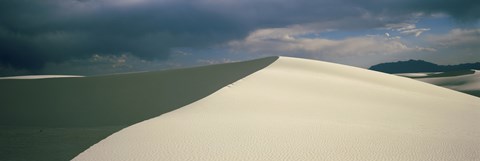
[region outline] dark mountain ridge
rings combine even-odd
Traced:
[[[469,63],[453,65],[440,65],[429,62],[422,60],[410,60],[406,61],[403,61],[383,63],[371,66],[369,69],[371,70],[378,71],[391,74],[396,73],[407,73],[428,72],[447,72],[467,70],[475,69],[480,70],[480,62],[473,63]]]

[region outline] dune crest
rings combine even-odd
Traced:
[[[268,66],[215,92],[204,98],[176,110],[128,127],[108,137],[77,156],[74,160],[245,160],[421,160],[425,161],[448,160],[480,160],[480,103],[480,99],[468,95],[410,79],[332,63],[294,58],[281,57]]]

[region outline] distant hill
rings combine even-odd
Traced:
[[[407,61],[403,61],[383,63],[371,66],[369,69],[386,73],[406,73],[429,72],[445,72],[458,71],[474,69],[480,69],[480,62],[474,63],[470,63],[454,65],[440,65],[429,62],[422,60],[409,60]]]

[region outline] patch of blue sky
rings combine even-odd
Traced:
[[[451,18],[444,16],[440,17],[434,17],[424,18],[418,21],[416,25],[418,29],[419,28],[429,28],[430,30],[425,33],[432,34],[443,34],[447,33],[454,28],[458,27],[458,22],[453,21]]]

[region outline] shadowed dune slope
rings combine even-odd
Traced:
[[[34,79],[27,80],[11,79],[0,80],[0,160],[19,160],[58,161],[69,160],[94,144],[115,132],[132,124],[160,115],[188,104],[202,98],[231,83],[265,67],[277,59],[277,57],[271,57],[250,61],[183,69],[154,72],[126,74],[93,77]]]
[[[407,78],[336,64],[295,58],[281,57],[267,67],[233,83],[202,99],[176,110],[131,126],[111,135],[80,154],[73,160],[99,160],[103,161],[114,160],[206,160],[210,161],[219,160],[329,160],[333,161],[354,160],[399,160],[403,161],[416,160],[428,161],[449,160],[480,160],[480,125],[480,99],[469,95]]]
[[[181,107],[204,97],[229,84],[265,67],[277,59],[275,56],[267,58],[250,61],[201,67],[153,72],[90,77],[25,80],[0,80],[0,96],[1,100],[0,117],[0,125],[19,126],[37,126],[60,127],[85,126],[127,125],[141,121]]]

